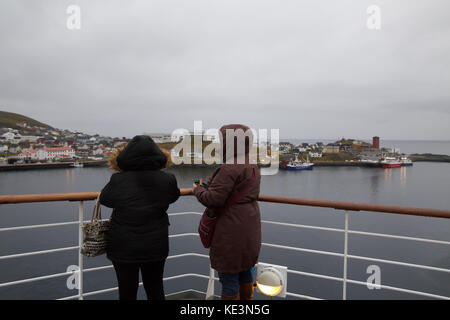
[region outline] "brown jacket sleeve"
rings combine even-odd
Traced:
[[[233,172],[229,166],[222,165],[212,181],[207,188],[200,186],[194,189],[194,195],[196,196],[200,203],[209,208],[219,208],[224,207],[232,192],[235,186],[236,178]]]

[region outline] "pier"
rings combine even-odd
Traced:
[[[16,164],[0,165],[0,171],[16,171],[29,170],[52,169],[71,168],[74,162],[56,162],[52,163],[30,163]],[[106,160],[88,160],[86,161],[81,161],[84,167],[99,167],[108,165]]]

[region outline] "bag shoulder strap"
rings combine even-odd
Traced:
[[[251,177],[244,187],[233,197],[228,201],[224,208],[224,209],[228,209],[230,207],[240,199],[246,192],[249,189],[253,182],[256,176],[256,165],[252,165],[252,175]]]
[[[101,210],[100,197],[100,193],[96,200],[96,203],[94,205],[93,211],[92,213],[91,222],[94,222],[96,220],[101,220]]]

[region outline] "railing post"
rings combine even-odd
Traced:
[[[344,243],[344,260],[343,279],[343,300],[346,300],[346,295],[347,275],[347,265],[348,245],[348,227],[349,213],[347,209],[345,212],[345,224]]]
[[[81,248],[83,241],[83,232],[82,228],[84,220],[83,205],[83,201],[79,201],[79,222],[78,227],[79,231],[78,238],[79,236],[78,263],[79,271],[78,284],[78,288],[79,300],[83,300],[83,256],[81,253]]]
[[[214,296],[214,278],[215,272],[214,274],[214,269],[210,267],[210,273],[209,277],[207,290],[205,299],[208,300]]]

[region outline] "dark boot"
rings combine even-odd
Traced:
[[[254,291],[254,284],[252,283],[240,283],[240,299],[243,300],[252,300]]]

